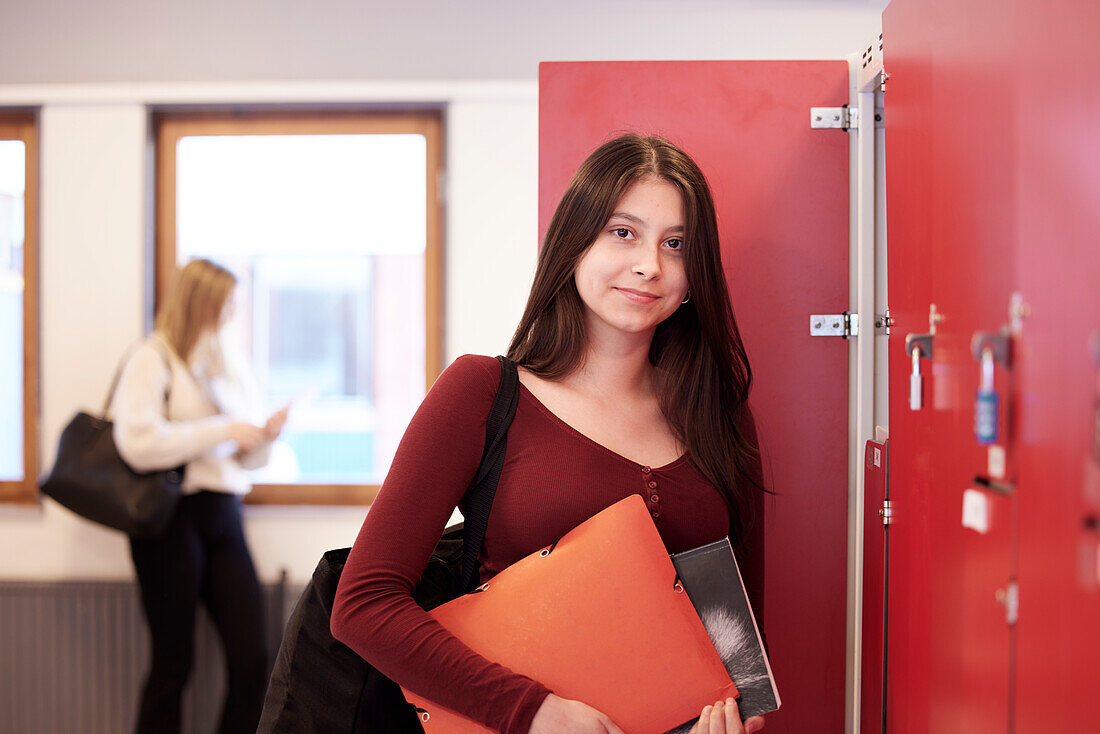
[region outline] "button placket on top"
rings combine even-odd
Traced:
[[[651,515],[655,520],[659,518],[661,513],[660,508],[660,498],[658,490],[659,486],[656,477],[649,466],[643,466],[641,470],[642,471],[644,487],[643,494],[646,500]]]

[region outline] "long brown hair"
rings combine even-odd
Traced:
[[[236,278],[230,271],[206,259],[194,259],[181,269],[156,318],[155,330],[166,340],[180,358],[186,362],[203,332],[217,327],[222,311],[237,282]]]
[[[658,389],[665,417],[703,475],[718,489],[730,513],[731,537],[741,541],[751,514],[750,491],[763,490],[753,470],[758,454],[740,428],[753,378],[731,305],[722,266],[714,204],[704,174],[689,156],[664,138],[626,135],[603,144],[585,160],[575,174],[552,217],[538,259],[533,285],[522,317],[508,350],[509,357],[534,373],[550,379],[560,379],[579,367],[587,347],[585,311],[573,277],[577,264],[599,234],[628,188],[642,177],[656,176],[676,187],[682,196],[685,217],[684,262],[691,299],[657,327],[648,356],[659,379]]]

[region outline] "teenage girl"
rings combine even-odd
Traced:
[[[482,581],[557,539],[591,516],[631,494],[641,494],[670,553],[687,550],[729,535],[737,547],[757,615],[762,615],[762,542],[758,504],[762,491],[754,425],[746,403],[752,376],[732,311],[721,261],[716,217],[708,185],[700,169],[685,153],[664,139],[631,135],[612,140],[595,151],[576,172],[549,225],[526,308],[507,354],[520,367],[520,397],[480,559]],[[511,734],[620,734],[620,729],[605,715],[580,701],[562,699],[540,683],[475,654],[414,603],[411,593],[454,507],[460,502],[478,466],[484,445],[486,416],[500,380],[500,366],[492,357],[464,356],[443,372],[409,425],[378,498],[372,506],[345,567],[332,616],[332,633],[391,679],[494,730]],[[693,734],[756,732],[764,726],[761,716],[742,722],[733,699],[704,707]]]

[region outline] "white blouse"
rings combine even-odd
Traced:
[[[182,487],[184,494],[207,490],[244,495],[252,488],[248,471],[266,465],[272,444],[266,442],[254,451],[242,453],[230,436],[230,425],[241,422],[263,425],[254,390],[245,377],[227,375],[217,354],[215,338],[211,335],[197,346],[189,364],[183,362],[160,335],[153,334],[135,349],[123,368],[110,408],[114,423],[113,434],[120,456],[138,472],[161,470],[186,465]]]

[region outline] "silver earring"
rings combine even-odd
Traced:
[[[688,303],[691,299],[690,292],[686,292],[684,299],[681,302],[682,305]]]

